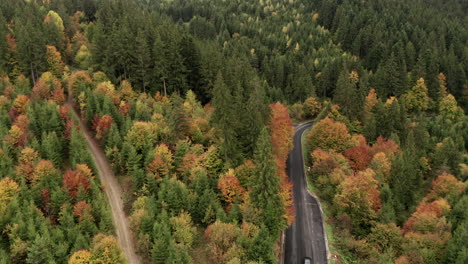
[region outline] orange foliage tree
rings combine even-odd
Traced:
[[[289,225],[294,221],[294,205],[292,197],[292,185],[285,171],[286,165],[285,163],[287,159],[289,151],[293,148],[293,139],[294,131],[287,107],[279,103],[270,104],[271,116],[268,126],[270,130],[271,142],[276,164],[276,175],[280,180],[280,196],[285,207],[285,213],[284,217]]]
[[[319,112],[322,107],[322,103],[318,102],[317,98],[313,97],[310,97],[306,99],[303,105],[303,111],[306,118],[311,118],[316,116]]]
[[[28,96],[21,94],[19,94],[15,99],[13,102],[13,108],[19,113],[25,113],[27,105],[30,103]]]
[[[95,130],[96,134],[96,138],[99,139],[103,138],[109,131],[111,127],[113,121],[112,117],[108,115],[104,115],[100,118],[96,115],[94,120],[93,121],[93,129]]]
[[[219,178],[217,187],[220,189],[225,201],[229,204],[229,206],[236,202],[240,200],[243,200],[246,193],[245,189],[241,186],[239,181],[237,177],[234,175],[234,171],[233,169],[229,169],[227,173],[224,174]]]
[[[367,223],[376,218],[380,211],[381,205],[380,192],[377,180],[375,178],[375,172],[371,169],[367,169],[359,172],[355,175],[346,177],[339,187],[339,191],[335,196],[335,202],[338,208],[343,212],[347,214],[358,223]]]
[[[463,191],[464,187],[464,182],[459,181],[454,175],[444,172],[436,178],[432,183],[432,188],[430,192],[426,197],[427,200],[436,199],[440,197],[445,198],[452,195],[459,195]]]
[[[370,152],[371,156],[373,156],[378,153],[381,152],[385,153],[388,158],[393,159],[398,151],[399,150],[399,146],[392,140],[388,140],[381,136],[379,136],[373,146],[371,147]]]
[[[283,105],[279,103],[275,103],[270,105],[271,113],[271,117],[270,121],[268,125],[270,130],[272,146],[274,155],[282,160],[286,160],[289,152],[293,147],[292,138],[293,140],[294,131],[291,120],[289,116],[288,109]]]
[[[172,169],[173,157],[172,153],[169,149],[167,145],[163,144],[159,144],[155,149],[154,153],[154,158],[152,162],[148,164],[147,168],[146,168],[148,172],[149,173],[159,181],[162,181],[163,176],[169,175],[170,170]]]
[[[89,204],[85,201],[80,201],[76,203],[73,208],[73,215],[77,216],[80,222],[85,219],[86,216],[90,217],[91,219],[93,218],[91,212],[92,212],[92,208],[90,204]]]

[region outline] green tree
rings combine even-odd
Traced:
[[[221,148],[221,152],[224,157],[224,160],[232,163],[236,163],[239,158],[240,152],[239,154],[238,143],[236,137],[235,131],[233,130],[232,123],[233,122],[232,117],[234,115],[233,110],[233,98],[231,92],[224,82],[222,75],[219,72],[216,81],[214,85],[212,103],[215,109],[213,120],[216,125],[220,130],[222,143]]]
[[[258,139],[254,156],[254,160],[256,164],[256,173],[251,180],[251,185],[250,198],[254,206],[260,209],[263,222],[268,229],[272,237],[276,237],[279,231],[285,227],[284,219],[280,216],[284,215],[284,206],[281,197],[279,196],[280,188],[280,180],[276,174],[276,166],[272,152],[272,148],[270,142],[270,137],[267,129],[265,126],[261,131]]]

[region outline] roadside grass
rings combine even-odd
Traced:
[[[330,256],[329,263],[332,264],[338,263],[336,258],[332,257],[336,255],[340,256],[338,249],[335,246],[335,239],[334,235],[333,228],[329,223],[328,219],[329,217],[328,203],[321,200],[320,203],[323,213],[323,218],[328,245],[329,252]],[[307,148],[305,144],[305,140],[307,136],[311,129],[309,129],[303,133],[301,137],[301,142],[302,152],[304,164],[303,163],[307,183],[308,185],[309,191],[317,197],[316,193],[316,187],[310,179],[308,172],[308,166],[310,159]]]

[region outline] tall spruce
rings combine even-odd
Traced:
[[[251,180],[251,185],[250,198],[254,207],[260,209],[260,212],[263,222],[268,229],[272,237],[276,237],[280,231],[285,227],[285,223],[282,217],[284,213],[284,206],[279,194],[280,190],[280,180],[276,173],[276,165],[272,151],[272,147],[270,141],[270,136],[266,127],[263,127],[258,138],[254,158],[256,165],[256,171]]]

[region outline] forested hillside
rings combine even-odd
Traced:
[[[468,119],[465,113],[468,106],[468,7],[465,1],[345,0],[231,0],[131,0],[2,0],[0,4],[0,231],[0,263],[124,263],[124,257],[118,245],[107,200],[78,124],[78,118],[83,119],[98,141],[124,190],[125,208],[143,263],[276,263],[281,257],[281,232],[294,222],[295,215],[291,184],[285,170],[288,153],[292,148],[293,122],[316,121],[305,139],[309,171],[307,176],[314,190],[326,206],[326,223],[332,231],[331,249],[337,263],[468,263],[468,225],[466,183],[468,176]],[[69,107],[76,107],[79,116],[74,115]]]

